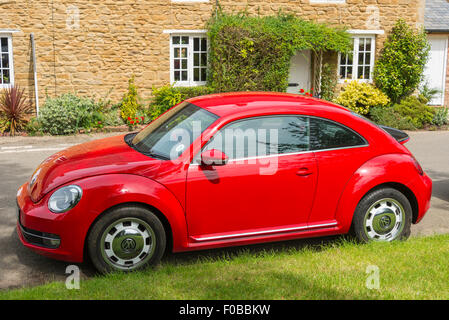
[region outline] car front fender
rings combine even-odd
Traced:
[[[167,220],[171,229],[173,244],[173,251],[181,251],[187,247],[187,225],[183,207],[171,191],[161,184],[151,179],[137,175],[127,174],[109,174],[91,177],[70,182],[70,184],[78,184],[83,190],[83,197],[73,212],[67,213],[67,218],[76,219],[78,223],[74,224],[79,226],[78,232],[81,233],[81,238],[85,240],[92,225],[100,216],[108,213],[108,209],[121,205],[132,203],[152,207],[159,211]]]

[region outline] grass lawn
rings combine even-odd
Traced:
[[[359,245],[340,240],[334,241],[321,247],[307,247],[299,249],[291,247],[274,250],[240,250],[231,254],[225,252],[217,257],[199,258],[189,261],[165,261],[155,269],[125,274],[113,274],[106,276],[100,276],[81,281],[80,290],[67,290],[63,282],[55,282],[32,288],[27,288],[0,292],[0,299],[449,299],[449,234],[429,237],[413,238],[405,242],[383,243],[373,243],[366,245]],[[371,265],[377,266],[379,270],[379,289],[367,289],[366,284],[369,275],[366,268]]]

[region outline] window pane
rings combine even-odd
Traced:
[[[365,74],[365,79],[370,79],[370,68],[371,67],[367,66],[365,68],[364,76]]]
[[[200,51],[200,38],[194,38],[194,51]]]
[[[357,78],[359,79],[363,79],[363,68],[364,67],[360,66],[358,68]]]
[[[187,58],[187,48],[182,48],[181,51],[181,57],[186,58]]]
[[[1,38],[1,51],[5,53],[9,52],[8,51],[8,38]]]
[[[176,81],[180,81],[180,71],[175,71],[174,74],[174,80]]]
[[[201,108],[187,102],[183,102],[176,107],[170,110],[154,121],[134,137],[132,142],[137,151],[148,153],[153,153],[167,159],[173,159],[179,156],[183,151],[187,150],[191,143],[201,135],[218,117],[215,115]]]
[[[3,80],[2,71],[0,68],[0,84],[3,84]]]
[[[359,57],[358,64],[361,65],[365,63],[364,60],[364,53],[359,53]]]
[[[180,60],[179,59],[175,59],[174,62],[174,69],[180,69]]]
[[[365,43],[365,39],[364,38],[360,38],[359,41],[359,51],[363,51],[361,52],[365,51],[365,45],[364,47]]]
[[[195,66],[199,66],[200,64],[200,60],[199,62],[200,56],[200,54],[198,53],[194,53],[194,60],[193,65]]]
[[[351,130],[341,125],[323,119],[311,118],[310,121],[310,145],[312,150],[319,150],[339,148],[357,146],[365,145],[365,141],[358,135]]]
[[[3,83],[6,84],[10,84],[10,75],[9,70],[5,69],[3,69]]]
[[[178,36],[176,36],[172,38],[172,43],[175,44],[179,44],[180,42],[180,37]]]
[[[174,56],[175,58],[179,58],[180,56],[180,49],[178,48],[174,48]]]
[[[371,54],[372,53],[368,52],[366,53],[365,54],[365,64],[370,64],[371,62]]]
[[[366,51],[371,51],[371,39],[369,38],[367,39],[366,40]]]
[[[351,66],[347,68],[347,77],[348,79],[352,79],[353,69],[353,67]]]
[[[181,42],[183,44],[189,44],[189,37],[185,36],[183,36]]]
[[[292,116],[278,116],[274,117],[260,117],[241,121],[237,121],[228,126],[215,135],[213,140],[206,146],[205,150],[218,149],[226,153],[230,159],[235,159],[260,156],[300,152],[309,150],[308,118]]]
[[[207,66],[207,53],[202,53],[201,56],[201,66]]]
[[[205,68],[201,68],[201,81],[207,81],[207,69]]]
[[[198,68],[194,68],[194,81],[200,81],[200,74],[199,70],[201,69]]]
[[[9,55],[7,54],[2,54],[1,64],[2,68],[9,68]]]
[[[208,39],[204,38],[202,39],[201,40],[201,50],[203,51],[207,51],[207,40]]]
[[[187,69],[188,61],[187,59],[183,59],[182,62],[182,69],[185,69],[183,70]]]
[[[182,81],[187,81],[188,79],[187,71],[182,71]]]
[[[341,54],[340,57],[340,65],[345,65],[347,60],[347,55]]]

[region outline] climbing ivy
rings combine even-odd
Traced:
[[[295,16],[280,13],[274,16],[251,16],[244,12],[237,14],[228,14],[219,11],[208,23],[208,35],[210,40],[209,71],[208,84],[215,92],[238,91],[286,91],[288,84],[289,69],[291,57],[298,51],[309,49],[316,52],[321,51],[339,51],[345,53],[349,52],[351,48],[351,39],[344,29],[338,28],[333,28],[323,24],[303,20]]]

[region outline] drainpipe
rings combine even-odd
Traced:
[[[36,61],[35,46],[34,33],[31,33],[30,38],[31,38],[32,52],[33,65],[34,77],[35,96],[36,114],[37,118],[39,115],[39,104],[38,89],[37,74]]]

